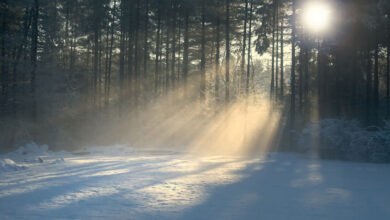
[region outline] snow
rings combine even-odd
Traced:
[[[0,172],[14,171],[22,169],[25,169],[25,167],[20,165],[17,165],[13,160],[6,158],[4,159],[0,159]]]
[[[245,157],[220,155],[205,156],[153,149],[141,150],[124,146],[88,147],[72,153],[47,151],[47,147],[31,144],[16,151],[0,156],[2,167],[24,167],[0,171],[0,219],[160,219],[302,219],[390,219],[390,199],[389,195],[390,177],[390,165],[317,160],[302,155],[287,153],[272,153],[262,156]]]

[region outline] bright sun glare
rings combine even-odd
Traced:
[[[305,26],[311,30],[312,31],[316,32],[320,32],[326,29],[329,25],[331,17],[330,16],[330,10],[328,6],[323,3],[322,3],[316,2],[318,3],[312,3],[306,6],[304,10],[303,18]]]

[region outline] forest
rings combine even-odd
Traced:
[[[384,130],[390,115],[389,61],[390,51],[390,2],[383,0],[332,0],[321,6],[326,12],[311,16],[307,9],[313,1],[295,0],[174,0],[2,0],[1,6],[0,60],[1,64],[0,102],[1,134],[2,148],[7,148],[29,141],[52,144],[54,148],[87,143],[115,142],[134,130],[140,130],[146,119],[150,123],[161,124],[169,119],[191,123],[194,117],[215,118],[218,112],[230,118],[247,114],[245,109],[230,116],[231,108],[246,106],[267,105],[268,110],[279,114],[272,142],[282,150],[300,150],[295,146],[299,135],[307,125],[327,119],[354,121],[365,130]],[[341,154],[337,148],[332,148],[329,156],[337,157]],[[190,135],[188,125],[183,125],[177,130],[188,129],[183,134]],[[154,122],[150,122],[153,115],[157,115]],[[381,153],[390,152],[389,146]],[[390,141],[382,138],[383,145]],[[196,116],[186,116],[196,111]]]
[[[390,167],[390,0],[0,0],[0,219],[54,220],[58,219],[169,220],[298,219],[354,220],[359,219],[390,219],[389,175]]]

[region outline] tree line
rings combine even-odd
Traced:
[[[43,93],[49,92],[67,94],[66,97],[83,96],[91,108],[101,109],[114,105],[123,111],[124,107],[136,107],[174,91],[188,91],[193,87],[192,94],[201,100],[212,99],[217,103],[228,103],[237,98],[244,97],[257,91],[251,89],[251,84],[268,84],[271,99],[288,107],[293,122],[296,116],[305,116],[317,111],[320,117],[348,117],[359,118],[369,123],[378,123],[383,118],[389,116],[389,60],[390,6],[386,0],[335,0],[330,2],[338,18],[332,30],[320,36],[311,33],[300,20],[307,1],[301,0],[86,0],[2,0],[1,5],[0,60],[1,65],[0,102],[1,114],[5,116],[28,111],[34,116],[39,115],[41,111]],[[259,75],[267,75],[263,82],[255,79]],[[50,84],[52,90],[43,89]]]

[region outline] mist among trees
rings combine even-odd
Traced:
[[[324,30],[313,30],[304,22],[306,1],[301,0],[98,0],[3,0],[1,4],[1,22],[0,45],[1,79],[0,90],[1,143],[6,149],[30,140],[48,144],[54,148],[75,147],[80,144],[95,144],[131,141],[123,137],[146,135],[143,126],[166,130],[174,124],[178,127],[173,133],[190,136],[206,130],[212,125],[205,125],[198,120],[214,120],[223,114],[226,120],[234,120],[230,112],[239,105],[241,109],[237,115],[247,114],[247,108],[266,105],[270,114],[278,114],[278,120],[273,121],[274,133],[268,142],[278,149],[295,151],[301,149],[296,145],[302,130],[310,124],[328,118],[357,121],[362,128],[381,130],[390,115],[389,61],[390,4],[383,0],[340,0],[326,1],[332,7],[329,11],[330,22]],[[245,117],[246,121],[258,120],[265,125],[266,116],[255,118]],[[265,134],[258,129],[250,135],[260,137]],[[340,152],[328,153],[330,157],[340,157]],[[173,140],[175,136],[164,134],[164,139]],[[192,121],[198,121],[199,125],[193,127]],[[235,133],[248,131],[236,129]],[[390,151],[387,145],[384,154]]]

